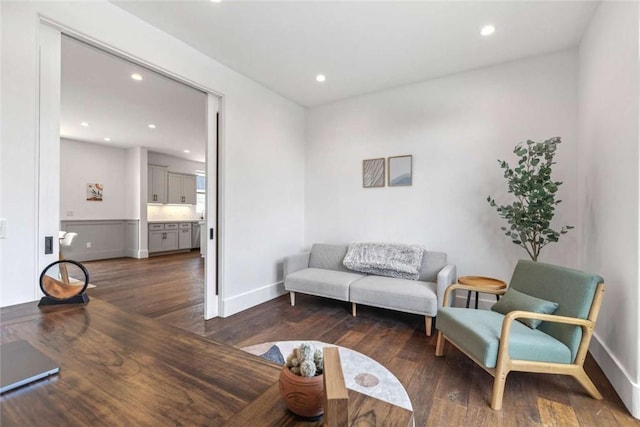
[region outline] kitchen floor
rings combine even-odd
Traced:
[[[203,323],[204,283],[204,261],[198,249],[190,252],[156,256],[145,259],[123,258],[84,262],[90,274],[90,282],[97,287],[87,290],[88,295],[114,304],[128,312],[137,313],[153,318],[166,319],[170,324],[173,317],[183,320],[193,318]]]

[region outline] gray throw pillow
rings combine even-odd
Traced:
[[[505,315],[510,312],[519,310],[547,314],[551,314],[555,312],[560,305],[557,303],[541,299],[518,291],[514,289],[509,289],[500,300],[490,308],[491,310]],[[535,319],[520,318],[516,319],[532,329],[536,329],[542,321]]]

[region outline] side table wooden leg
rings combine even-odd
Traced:
[[[475,292],[475,309],[478,309],[479,292]]]
[[[468,291],[467,295],[466,304],[466,308],[469,308],[470,304],[470,300],[472,291]]]

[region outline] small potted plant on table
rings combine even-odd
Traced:
[[[285,404],[290,411],[300,416],[308,418],[315,418],[323,415],[323,396],[324,392],[323,377],[323,354],[321,349],[315,349],[310,343],[303,343],[298,347],[294,348],[292,352],[287,358],[280,375],[279,382],[280,391]]]

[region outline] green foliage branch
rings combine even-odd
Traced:
[[[513,151],[518,158],[517,166],[513,168],[504,160],[497,160],[504,171],[504,176],[508,183],[508,193],[512,193],[515,199],[511,204],[503,205],[498,205],[493,197],[488,196],[487,200],[492,207],[496,208],[499,215],[507,221],[507,226],[500,227],[513,243],[525,249],[533,261],[537,261],[541,249],[549,243],[558,241],[561,234],[565,234],[574,226],[564,226],[558,231],[551,228],[551,222],[554,216],[556,207],[562,200],[556,200],[556,194],[562,182],[553,180],[551,176],[554,157],[557,147],[561,142],[561,137],[554,137],[541,142],[537,142],[529,140],[516,145]]]

